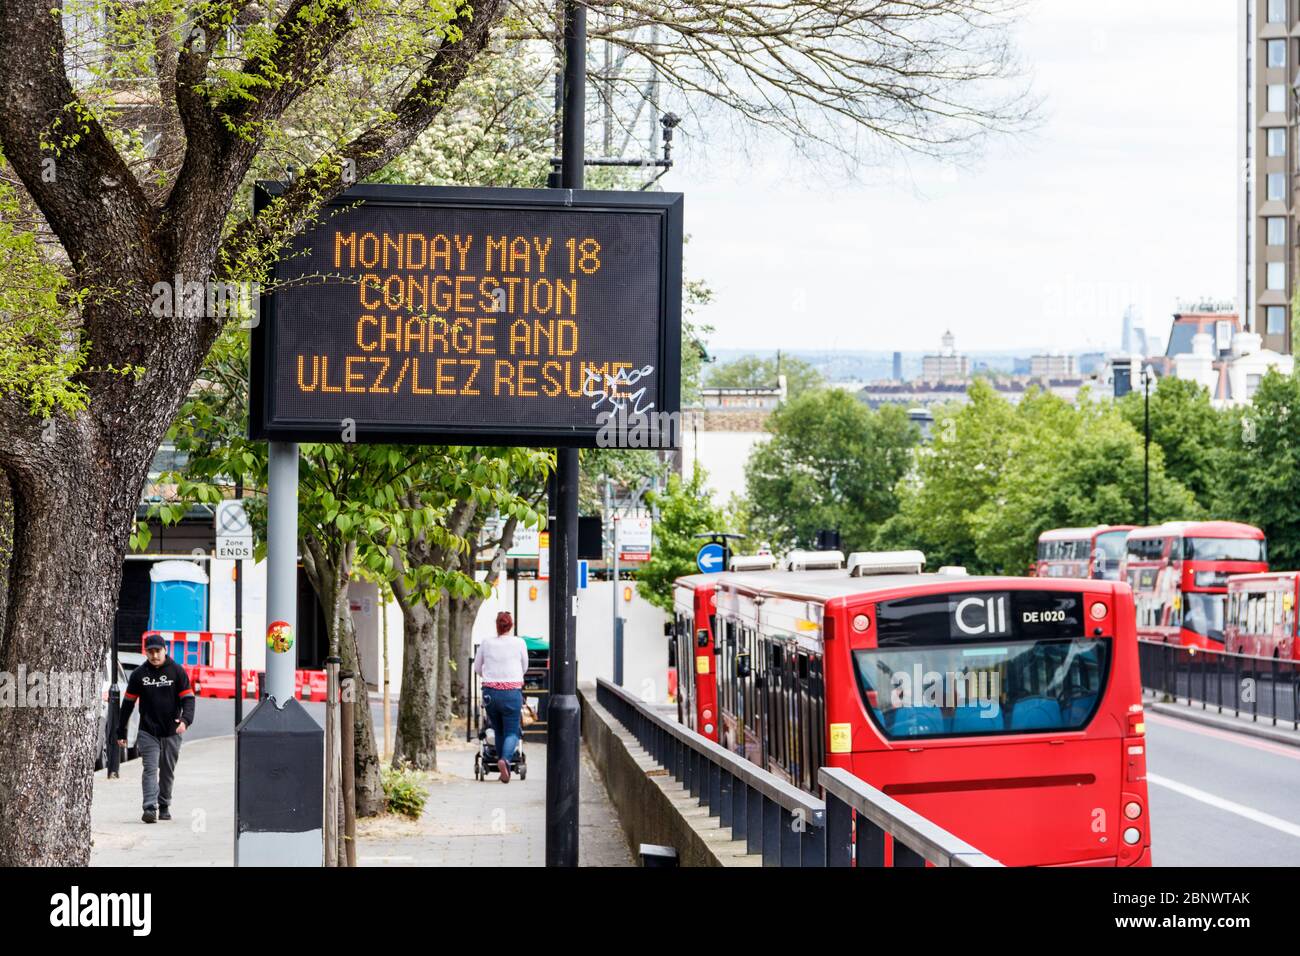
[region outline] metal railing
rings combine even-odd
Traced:
[[[1184,700],[1189,707],[1200,703],[1202,711],[1214,707],[1219,714],[1227,712],[1239,717],[1248,716],[1255,722],[1268,721],[1274,726],[1290,724],[1293,730],[1300,730],[1300,662],[1230,653],[1222,650],[1198,648],[1139,640],[1139,665],[1143,690],[1156,695],[1166,695],[1176,703]]]
[[[1000,863],[843,769],[824,767],[819,770],[818,781],[826,795],[826,865],[833,867],[881,867],[885,865],[886,834],[893,838],[893,867],[924,867],[928,861],[936,866],[963,867],[1001,867]]]
[[[602,679],[597,681],[597,703],[617,719],[656,760],[731,833],[733,840],[745,840],[747,852],[762,855],[764,866],[822,867],[829,866],[884,866],[885,834],[894,839],[893,865],[994,866],[1001,865],[859,779],[839,768],[821,768],[818,780],[828,795],[825,802],[667,717],[623,689]]]

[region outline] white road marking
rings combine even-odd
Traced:
[[[1208,805],[1234,814],[1287,834],[1300,839],[1300,825],[1235,802],[1222,798],[1199,789],[1155,774],[1147,773],[1147,781]]]

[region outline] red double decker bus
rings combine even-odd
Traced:
[[[1233,575],[1268,571],[1265,535],[1258,527],[1227,521],[1170,522],[1157,526],[1136,529],[1128,534],[1122,575],[1133,590],[1137,614],[1138,638],[1188,646],[1222,648],[1224,644],[1228,578]]]
[[[713,723],[722,744],[811,793],[821,766],[842,767],[1007,865],[1149,865],[1151,857],[1144,732],[1131,592],[1123,583],[1096,580],[966,576],[959,568],[923,575],[920,553],[850,556],[848,568],[732,572],[679,579],[676,636],[680,648],[689,632],[693,655],[703,650],[701,630],[708,640],[709,662],[693,667],[696,699],[684,719],[698,728]]]
[[[1045,531],[1039,536],[1034,574],[1039,577],[1092,578],[1102,580],[1119,580],[1119,570],[1125,551],[1125,540],[1133,525],[1099,525],[1091,528],[1064,528]]]
[[[1229,578],[1227,596],[1227,613],[1225,629],[1225,648],[1230,652],[1258,657],[1300,661],[1300,642],[1297,638],[1297,605],[1300,601],[1300,572],[1290,571],[1257,574],[1235,575]]]

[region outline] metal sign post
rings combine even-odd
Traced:
[[[547,749],[546,866],[573,867],[578,866],[580,718],[576,689],[576,594],[575,585],[578,514],[579,461],[577,448],[557,448],[557,465],[551,509],[555,528],[551,535],[550,632],[551,692],[549,696]],[[586,8],[573,0],[565,0],[565,56],[562,173],[560,186],[564,189],[582,189],[584,180],[586,36]]]

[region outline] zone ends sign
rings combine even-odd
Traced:
[[[595,447],[610,419],[676,421],[680,400],[682,195],[669,193],[359,185],[322,209],[314,224],[292,239],[274,269],[252,339],[250,436],[259,439],[284,440]],[[257,189],[257,209],[266,208],[283,186],[263,182]],[[660,447],[676,444],[676,428],[658,429]]]

